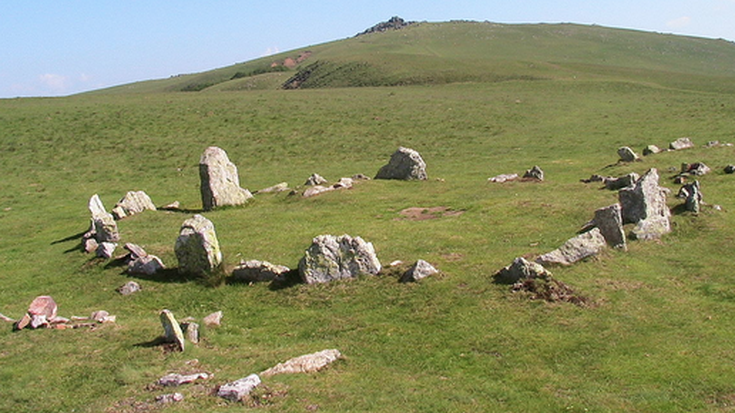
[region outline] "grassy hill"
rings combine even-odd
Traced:
[[[368,34],[314,46],[206,72],[116,87],[103,92],[211,91],[279,88],[291,77],[298,73],[310,72],[308,80],[300,84],[300,88],[417,85],[438,84],[462,82],[493,82],[516,79],[620,79],[657,84],[669,87],[735,91],[732,78],[735,73],[735,44],[725,41],[571,24],[542,24],[512,25],[463,21],[446,23],[417,23],[399,30]],[[291,67],[278,65],[288,58],[295,59],[305,51],[312,53],[308,58]]]
[[[118,320],[94,329],[13,331],[10,324],[0,323],[0,412],[81,412],[382,411],[566,411],[579,412],[658,411],[687,412],[732,411],[735,389],[733,341],[735,288],[729,262],[735,242],[735,178],[722,170],[735,161],[735,119],[732,43],[576,25],[503,25],[457,22],[419,25],[320,45],[201,74],[133,84],[68,98],[0,99],[0,313],[18,319],[36,295],[52,295],[64,317],[107,310]],[[404,286],[391,274],[320,285],[294,285],[288,288],[214,282],[177,275],[174,245],[181,223],[200,208],[198,158],[210,144],[224,148],[239,169],[241,185],[254,191],[284,181],[296,188],[315,172],[332,181],[358,173],[373,176],[399,145],[417,149],[427,162],[428,182],[370,181],[312,198],[260,193],[249,205],[204,213],[215,224],[228,272],[242,260],[258,259],[295,268],[313,237],[324,234],[360,236],[375,245],[380,262],[427,260],[441,270],[441,275]],[[654,242],[630,242],[628,252],[612,250],[568,268],[550,268],[556,277],[590,299],[590,307],[534,300],[493,282],[493,274],[516,257],[547,253],[575,234],[597,209],[617,202],[617,193],[579,182],[593,174],[618,175],[658,168],[662,185],[677,193],[672,178],[683,163],[705,162],[713,172],[700,178],[706,204],[697,216],[680,210],[681,201],[671,196],[673,232]],[[145,190],[158,206],[180,200],[183,211],[151,211],[120,221],[121,241],[138,243],[174,270],[152,277],[128,277],[114,261],[95,259],[79,250],[80,236],[89,226],[88,198],[97,192],[108,209],[130,190]],[[217,386],[261,371],[287,359],[329,348],[338,348],[346,357],[320,373],[270,377],[247,403],[229,403],[210,394]],[[157,314],[166,307],[180,319],[224,311],[223,325],[204,330],[201,344],[171,354],[154,341],[163,332]],[[658,154],[630,164],[617,163],[619,147],[663,146],[684,135],[692,138],[697,148]],[[326,71],[318,88],[279,89],[288,78],[318,61]],[[213,372],[213,379],[172,389],[154,385],[166,373]],[[504,173],[521,173],[537,164],[547,173],[545,182],[487,183],[487,178]],[[443,206],[463,214],[422,221],[404,220],[401,210]],[[264,72],[273,60],[295,59],[308,49],[313,54],[289,71]],[[337,87],[355,81],[345,67],[389,86]],[[156,395],[180,391],[185,401],[166,406],[155,403]],[[114,290],[133,278],[143,291],[125,298]],[[205,82],[212,85],[197,92],[179,92]]]

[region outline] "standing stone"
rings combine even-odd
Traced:
[[[626,162],[633,162],[639,159],[638,155],[629,147],[625,146],[623,147],[622,147],[617,150],[617,154],[619,155],[621,161]]]
[[[181,322],[180,326],[184,334],[186,339],[190,342],[194,344],[199,344],[199,324],[194,322],[188,321],[190,322]]]
[[[617,249],[627,250],[626,236],[623,227],[622,217],[621,213],[622,209],[620,205],[616,203],[607,207],[596,210],[590,225],[598,228],[608,245]]]
[[[120,238],[117,225],[112,215],[107,213],[98,195],[96,194],[90,198],[88,205],[89,210],[92,216],[92,229],[95,235],[94,236],[98,243],[107,242],[113,243],[118,242]]]
[[[360,275],[377,275],[381,269],[381,265],[375,253],[373,245],[359,237],[352,238],[348,234],[338,237],[331,235],[322,235],[313,239],[312,244],[305,252],[304,256],[299,263],[299,273],[303,281],[308,284],[327,282],[340,279],[356,277]]]
[[[175,252],[178,260],[180,272],[197,275],[205,274],[221,264],[223,259],[213,223],[202,215],[197,214],[183,223],[175,245]]]
[[[685,209],[690,212],[697,213],[700,211],[700,204],[703,200],[703,195],[701,191],[699,181],[695,181],[689,184],[682,186],[679,191],[677,195],[678,198],[683,198],[685,201]]]
[[[128,216],[138,214],[146,210],[151,210],[155,211],[156,207],[153,203],[148,195],[143,191],[129,191],[116,205],[112,210],[112,214],[115,219],[119,220]]]
[[[250,260],[245,262],[241,262],[233,271],[232,274],[233,280],[247,283],[254,282],[272,281],[276,278],[290,271],[288,267],[272,264],[266,261]]]
[[[412,149],[403,147],[400,147],[390,158],[389,163],[380,168],[374,179],[419,180],[427,180],[426,164],[418,152]]]
[[[494,276],[496,282],[511,284],[521,281],[530,279],[551,277],[553,275],[541,265],[535,262],[531,262],[521,257],[517,257],[511,264],[498,271]]]
[[[694,145],[690,138],[686,137],[682,137],[674,141],[669,144],[669,148],[672,150],[679,150],[692,148],[695,146]]]
[[[414,282],[432,275],[436,275],[439,271],[429,263],[423,260],[418,260],[412,267],[403,274],[399,281],[404,283],[409,282]]]
[[[96,253],[97,257],[102,258],[108,259],[112,257],[117,246],[117,244],[112,242],[102,242],[97,245]]]
[[[251,374],[251,375],[233,382],[228,383],[221,386],[220,387],[217,393],[218,396],[234,402],[240,401],[246,396],[250,394],[254,388],[258,386],[261,382],[260,377],[256,374]]]
[[[637,239],[647,240],[660,238],[663,234],[670,232],[670,211],[666,204],[668,189],[658,186],[659,176],[656,169],[652,168],[638,180],[633,187],[624,188],[619,191],[619,199],[622,209],[623,223],[635,223],[636,225],[631,235]]]
[[[179,324],[171,312],[171,311],[165,309],[160,312],[160,318],[164,331],[164,340],[168,343],[174,343],[177,347],[179,351],[184,351],[185,344],[183,332]]]
[[[244,204],[253,196],[248,190],[240,187],[237,168],[229,159],[226,153],[223,149],[214,146],[206,148],[200,159],[199,165],[201,184],[200,188],[203,208],[206,212],[217,207],[231,205],[231,206]]]
[[[540,181],[544,181],[544,172],[539,166],[535,166],[525,172],[523,178],[526,179],[532,179]]]
[[[560,265],[567,266],[577,262],[585,258],[596,255],[605,248],[606,244],[605,239],[598,228],[594,228],[591,230],[581,234],[567,241],[559,248],[546,254],[541,255],[535,261],[542,265]]]

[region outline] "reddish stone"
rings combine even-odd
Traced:
[[[31,316],[45,316],[47,320],[51,321],[56,318],[58,309],[56,304],[52,297],[48,296],[40,296],[35,298],[29,307],[28,312]]]

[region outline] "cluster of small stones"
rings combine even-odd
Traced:
[[[30,304],[27,311],[21,318],[17,320],[1,315],[0,316],[5,321],[14,323],[13,328],[16,330],[45,328],[64,329],[69,328],[92,327],[102,323],[115,323],[116,317],[103,310],[93,312],[89,317],[85,317],[73,316],[69,318],[62,317],[58,315],[58,306],[54,299],[50,296],[38,296]]]

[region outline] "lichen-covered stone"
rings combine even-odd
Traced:
[[[627,245],[625,232],[623,226],[620,204],[616,203],[607,207],[596,210],[593,218],[589,225],[593,226],[599,229],[607,244],[614,248],[625,250],[627,249]]]
[[[392,154],[389,163],[380,168],[374,179],[417,180],[427,180],[426,164],[419,153],[411,148],[400,147],[397,151]]]
[[[239,178],[237,168],[229,159],[225,151],[221,148],[212,146],[207,148],[201,156],[199,164],[201,186],[200,186],[203,209],[208,212],[216,207],[242,205],[254,196],[246,189],[240,187]]]
[[[160,312],[160,318],[164,332],[164,340],[169,343],[174,343],[179,351],[184,351],[185,346],[184,335],[182,329],[170,310],[165,309]]]
[[[494,277],[497,282],[511,284],[527,279],[531,279],[541,277],[550,277],[551,273],[547,270],[542,265],[535,262],[531,262],[522,257],[516,257],[513,262],[496,273]]]
[[[327,282],[334,280],[356,277],[360,275],[376,275],[381,270],[381,265],[375,253],[373,245],[359,237],[352,237],[346,234],[339,237],[331,235],[322,235],[313,239],[312,245],[305,251],[305,255],[299,263],[299,273],[303,281],[308,284]]]
[[[619,191],[619,199],[622,209],[623,223],[636,223],[635,227],[631,234],[634,238],[644,240],[656,239],[670,231],[670,211],[666,203],[668,189],[659,186],[659,176],[656,169],[652,168],[638,180],[633,187],[624,188]]]
[[[189,274],[202,275],[212,270],[221,264],[223,259],[218,240],[216,236],[214,224],[202,215],[197,214],[183,223],[175,245],[175,252],[178,260],[180,272]]]

